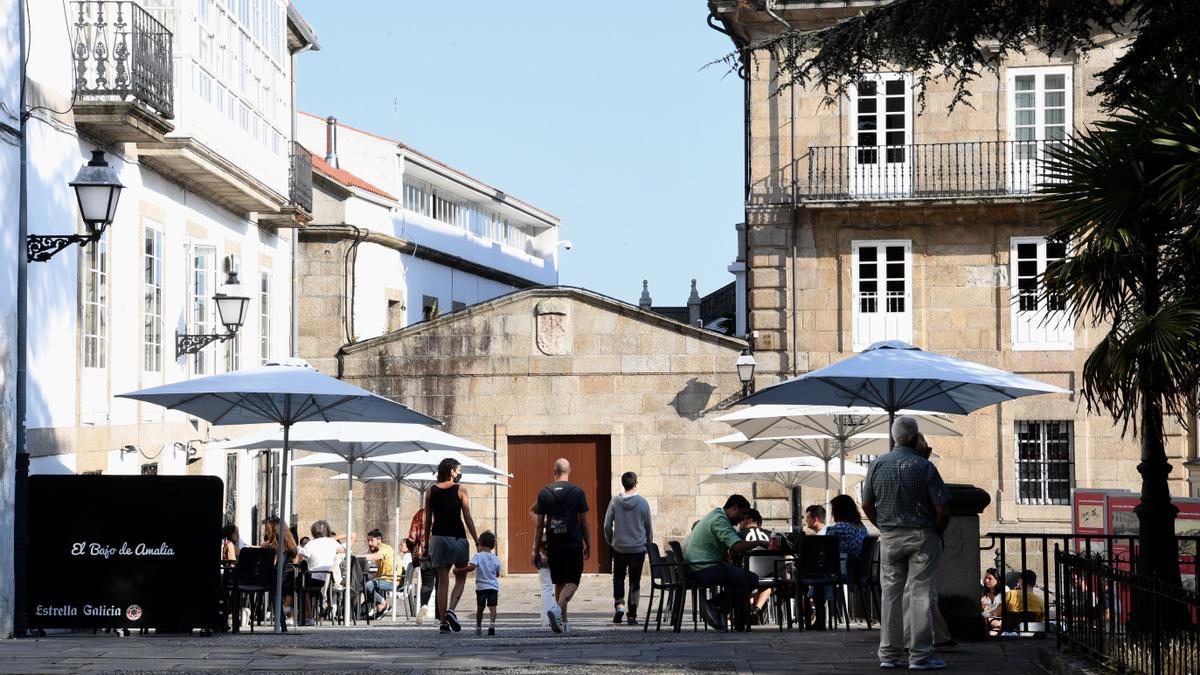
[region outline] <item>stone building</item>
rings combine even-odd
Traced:
[[[656,518],[656,540],[685,537],[693,520],[723,501],[729,487],[698,485],[703,477],[740,459],[735,453],[704,443],[725,432],[725,426],[702,416],[741,391],[734,364],[746,343],[579,288],[541,287],[521,290],[371,339],[342,347],[328,359],[308,358],[320,368],[446,421],[445,430],[495,448],[495,462],[512,475],[509,489],[471,488],[476,523],[497,532],[506,569],[513,572],[527,571],[532,523],[527,514],[539,488],[550,480],[553,459],[565,455],[574,463],[573,479],[588,490],[595,538],[610,495],[620,490],[619,474],[630,469],[640,475],[640,492],[649,499]],[[345,518],[343,486],[332,487],[326,470],[301,470],[300,479],[299,523],[322,517],[336,523]],[[367,486],[358,527],[378,527],[390,533],[393,495],[389,486]],[[418,506],[415,492],[402,492],[402,532]],[[607,564],[607,547],[599,547],[589,569],[596,570]],[[784,519],[787,513],[766,512],[769,517]]]
[[[1053,229],[1032,198],[1046,150],[1101,117],[1098,100],[1089,96],[1099,71],[1110,65],[1122,46],[1111,41],[1087,55],[1047,53],[1034,46],[971,83],[972,104],[949,111],[952,84],[934,79],[925,87],[926,106],[919,107],[912,73],[884,72],[863,79],[845,96],[826,104],[823,92],[795,88],[776,95],[777,65],[761,52],[746,74],[746,252],[750,331],[755,331],[760,385],[840,361],[880,339],[904,339],[926,349],[1006,369],[1077,391],[1084,360],[1105,332],[1075,319],[1061,304],[1039,296],[1039,274],[1065,251],[1045,239]],[[976,484],[991,493],[993,503],[983,517],[985,529],[1069,529],[1072,488],[1138,488],[1139,448],[1105,415],[1089,415],[1079,396],[1061,395],[1014,401],[958,419],[962,440],[938,440],[939,466],[948,481]],[[740,46],[780,33],[785,23],[798,29],[816,29],[880,3],[773,2],[772,17],[760,3],[710,0],[711,23]],[[1179,420],[1168,421],[1172,492],[1187,495],[1185,461],[1196,457]]]

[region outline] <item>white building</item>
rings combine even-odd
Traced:
[[[302,112],[298,117],[298,138],[315,153],[314,219],[301,233],[301,242],[350,242],[354,250],[345,269],[354,280],[346,284],[352,325],[338,332],[343,344],[359,341],[523,288],[558,283],[558,218],[411,148],[401,142]],[[303,336],[300,353],[306,357],[333,356],[306,349]],[[323,315],[317,307],[308,314],[301,303],[301,319]],[[321,339],[338,337],[320,328]]]
[[[125,186],[113,223],[97,243],[66,248],[48,261],[28,263],[27,441],[32,473],[209,474],[227,481],[226,512],[248,541],[253,535],[252,506],[262,491],[256,461],[245,454],[206,450],[207,443],[235,432],[153,406],[116,398],[116,394],[196,376],[249,367],[292,354],[294,232],[311,218],[311,164],[308,152],[294,145],[294,78],[296,55],[317,45],[312,31],[286,0],[71,0],[67,2],[27,2],[30,43],[24,105],[33,110],[24,128],[28,147],[28,231],[36,236],[82,232],[76,199],[68,183],[94,150],[102,150]],[[15,345],[15,261],[25,253],[16,236],[15,200],[19,174],[10,145],[18,102],[17,0],[0,2],[0,123],[0,331],[0,383],[4,396],[0,424],[0,532],[11,533],[14,440],[11,345]],[[213,343],[196,354],[176,357],[177,334],[222,334],[212,297],[219,290],[250,297],[248,316],[235,339]],[[0,636],[11,630],[11,589],[0,587]],[[0,541],[0,579],[11,584],[11,544]],[[240,284],[227,289],[228,272],[236,272]]]

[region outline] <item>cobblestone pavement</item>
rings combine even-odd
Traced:
[[[781,632],[770,626],[740,635],[691,630],[690,618],[681,634],[611,624],[611,603],[605,596],[610,584],[608,576],[586,577],[576,602],[572,603],[571,633],[557,636],[541,626],[533,611],[536,601],[535,578],[513,577],[502,579],[501,608],[496,637],[474,635],[472,597],[465,595],[460,614],[465,630],[448,636],[438,635],[436,625],[416,626],[403,618],[347,628],[324,626],[294,630],[278,637],[267,630],[210,636],[73,634],[0,641],[0,673],[153,672],[251,671],[255,673],[375,671],[432,675],[465,673],[610,674],[630,672],[683,673],[880,673],[874,654],[879,632],[855,624],[852,630],[820,633]],[[955,673],[1041,673],[1036,664],[1038,648],[1048,646],[1045,641],[1022,640],[962,645],[944,656]]]

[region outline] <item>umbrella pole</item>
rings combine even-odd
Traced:
[[[895,447],[895,441],[892,432],[892,427],[895,421],[895,404],[894,383],[894,379],[888,379],[888,386],[889,395],[888,406],[888,432],[889,452]]]
[[[344,625],[349,627],[351,612],[350,608],[351,570],[351,550],[353,526],[352,518],[353,502],[353,454],[349,454],[347,464],[347,483],[348,487],[347,494],[347,552],[345,556],[346,564],[346,573],[343,580],[344,590],[344,600],[343,604],[344,612]]]
[[[287,563],[285,559],[285,540],[287,523],[283,516],[283,508],[286,503],[287,472],[288,468],[287,456],[289,451],[289,438],[290,424],[283,424],[283,446],[281,458],[280,515],[276,546],[276,575],[274,607],[274,633],[283,633],[283,588],[284,568]],[[290,400],[288,412],[290,416]]]
[[[397,478],[395,482],[394,528],[393,545],[397,551],[400,541],[400,525],[399,521],[400,515],[400,482]],[[393,587],[392,618],[394,623],[397,619],[397,604],[395,601],[395,595],[397,584],[397,561],[393,561],[393,576],[392,574]]]
[[[824,504],[828,506],[829,500],[829,459],[824,459]]]
[[[844,437],[839,439],[840,472],[839,479],[839,495],[845,494],[846,455],[846,440]]]

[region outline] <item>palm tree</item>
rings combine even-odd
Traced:
[[[1139,520],[1141,546],[1137,571],[1178,585],[1180,574],[1174,525],[1177,509],[1171,502],[1163,430],[1164,412],[1187,416],[1200,374],[1200,137],[1200,89],[1193,82],[1184,82],[1137,96],[1115,118],[1098,124],[1070,143],[1048,153],[1043,191],[1050,216],[1059,224],[1051,238],[1067,243],[1069,256],[1045,270],[1045,293],[1066,299],[1080,318],[1109,330],[1087,359],[1082,374],[1082,392],[1090,412],[1105,410],[1123,423],[1123,433],[1135,433],[1140,441],[1141,502],[1135,510]]]

